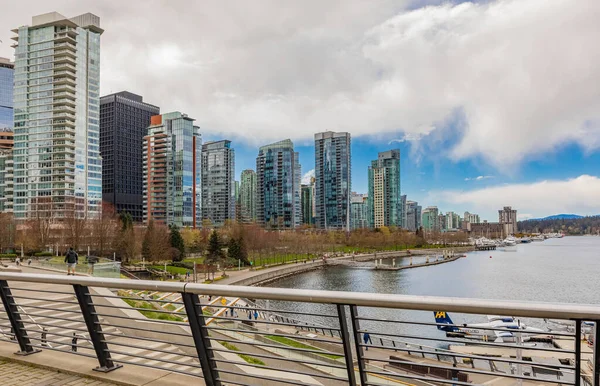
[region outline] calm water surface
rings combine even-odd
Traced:
[[[566,237],[527,244],[519,244],[514,251],[489,251],[468,253],[466,258],[440,265],[397,271],[380,271],[342,267],[338,266],[288,277],[268,285],[272,287],[416,295],[442,296],[553,302],[600,304],[600,237]],[[406,319],[434,322],[431,313],[402,310],[364,309],[369,317],[386,318],[395,320]],[[333,312],[332,307],[303,303],[276,302],[272,308],[305,312]],[[459,316],[455,322],[482,321],[482,316]],[[400,333],[405,329],[400,326],[394,329]],[[384,328],[383,324],[371,327]]]

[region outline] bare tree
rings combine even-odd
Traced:
[[[103,256],[112,251],[116,245],[119,228],[119,223],[116,211],[113,205],[107,202],[102,202],[102,213],[100,217],[93,220],[91,224],[92,236],[92,243],[96,252],[100,255]]]
[[[0,213],[0,253],[1,253],[9,249],[14,249],[15,244],[16,232],[16,225],[13,217],[11,213]]]
[[[82,247],[85,247],[85,242],[84,238],[88,235],[89,226],[87,217],[82,213],[86,212],[78,213],[74,209],[67,212],[64,221],[65,241],[68,246],[73,248],[77,251],[81,250]]]
[[[34,208],[35,206],[34,216],[26,222],[25,228],[23,232],[31,232],[31,248],[33,249],[42,250],[51,245],[52,228],[55,218],[51,198],[49,197],[39,197],[35,200]],[[28,238],[26,234],[22,234],[22,243]]]

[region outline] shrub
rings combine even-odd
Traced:
[[[34,254],[34,256],[39,257],[52,257],[53,255],[53,253],[51,252],[45,251],[47,252],[39,252]]]
[[[167,264],[170,266],[176,267],[190,269],[188,270],[193,270],[194,268],[194,264],[189,262],[188,262],[176,261],[178,262],[174,262]]]
[[[17,254],[11,253],[7,253],[5,254],[0,254],[0,258],[16,258],[17,256]]]

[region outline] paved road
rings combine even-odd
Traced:
[[[0,377],[3,386],[46,386],[50,385],[57,386],[110,386],[114,384],[67,374],[64,374],[53,371],[32,367],[12,362],[0,362]]]

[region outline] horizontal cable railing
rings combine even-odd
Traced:
[[[98,359],[98,371],[112,371],[124,366],[140,366],[202,378],[207,385],[408,385],[465,385],[493,383],[502,378],[506,384],[517,382],[599,386],[600,369],[595,340],[600,318],[600,306],[585,305],[396,295],[196,284],[190,283],[70,276],[0,273],[0,292],[3,306],[0,310],[0,341],[18,344],[20,354],[29,355],[44,349]],[[456,319],[467,323],[451,322],[449,312]],[[499,318],[484,315],[506,315]]]

